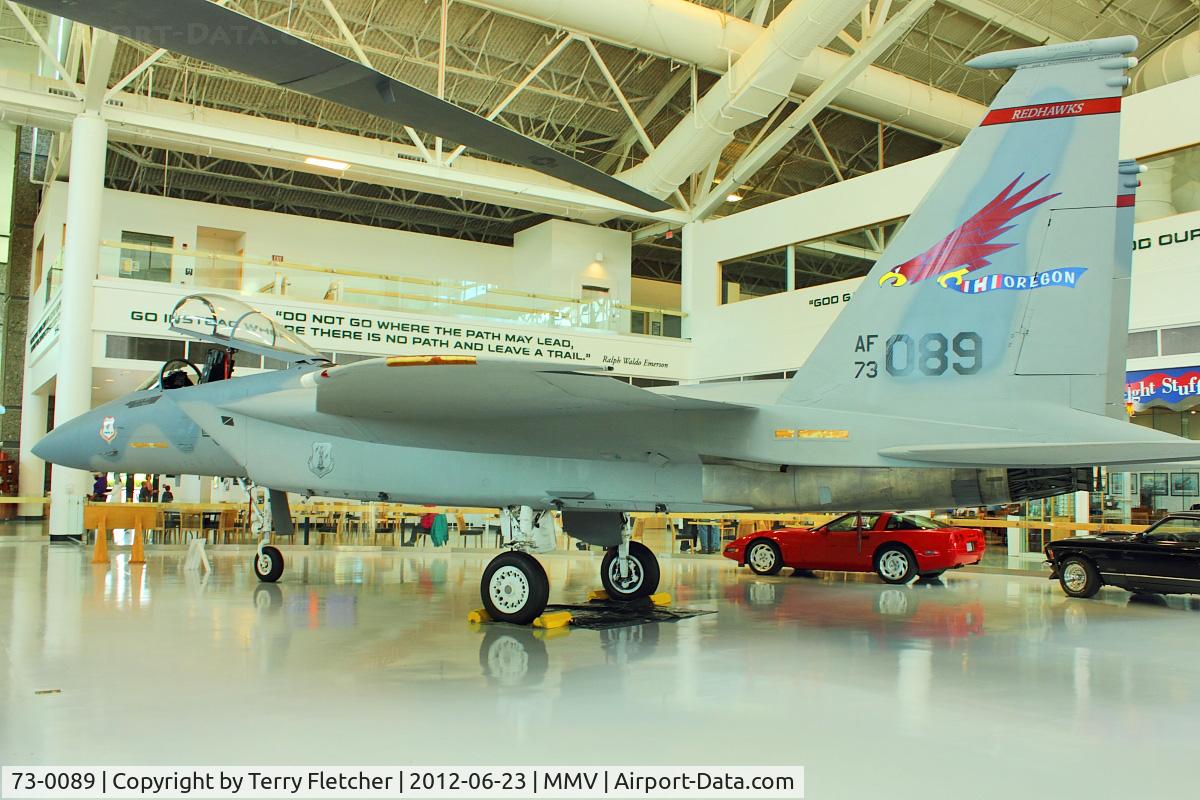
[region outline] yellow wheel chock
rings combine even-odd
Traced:
[[[572,614],[568,611],[556,611],[545,613],[534,619],[533,624],[534,628],[549,629],[565,628],[572,620]]]

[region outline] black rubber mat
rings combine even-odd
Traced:
[[[672,622],[697,616],[717,613],[712,610],[686,608],[656,607],[648,598],[634,601],[624,602],[606,600],[596,600],[580,605],[547,605],[546,612],[569,611],[573,616],[569,627],[593,630],[602,630],[643,624],[653,622]]]

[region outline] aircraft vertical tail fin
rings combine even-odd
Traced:
[[[787,402],[862,411],[965,420],[973,406],[1032,398],[1098,414],[1113,414],[1124,375],[1132,237],[1132,195],[1137,165],[1118,162],[1119,110],[1137,39],[1129,36],[987,54],[968,63],[975,68],[1011,68],[1015,72],[995,99],[981,124],[971,132],[946,170],[906,222],[782,397]]]

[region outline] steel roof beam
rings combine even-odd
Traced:
[[[764,166],[823,110],[878,57],[889,48],[916,23],[932,4],[934,0],[913,0],[890,20],[883,22],[880,16],[887,11],[887,3],[880,3],[876,17],[869,17],[864,26],[864,37],[857,50],[836,74],[823,84],[759,144],[742,155],[719,185],[711,190],[693,208],[693,219],[703,219],[721,205],[727,196]]]
[[[966,14],[978,20],[989,23],[1037,44],[1055,44],[1067,41],[1061,35],[1045,27],[1011,12],[988,0],[938,0],[948,7]]]

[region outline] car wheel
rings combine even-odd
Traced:
[[[876,572],[883,581],[890,584],[906,584],[917,574],[917,566],[915,556],[906,546],[897,544],[886,545],[876,554],[875,563]]]
[[[1063,560],[1059,569],[1059,578],[1062,589],[1068,596],[1080,598],[1090,598],[1098,592],[1102,584],[1100,576],[1094,565],[1084,557],[1072,556]]]
[[[746,563],[755,574],[762,575],[773,575],[778,573],[784,564],[777,544],[765,539],[760,539],[751,543],[746,552]]]

